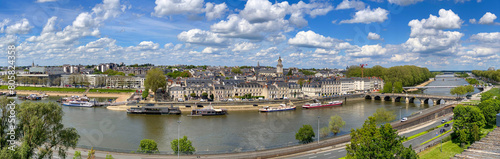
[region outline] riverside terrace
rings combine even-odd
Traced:
[[[390,93],[369,93],[365,94],[365,99],[380,100],[396,102],[400,102],[401,100],[405,100],[406,103],[414,103],[415,101],[416,100],[421,102],[419,103],[425,103],[427,104],[430,100],[432,101],[434,105],[444,104],[447,101],[453,101],[461,99],[462,98],[459,98],[448,96],[425,95],[423,94],[410,94]]]

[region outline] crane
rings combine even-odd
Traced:
[[[361,64],[359,66],[361,67],[362,75],[362,79],[363,77],[363,70],[364,66],[367,66],[367,64]]]

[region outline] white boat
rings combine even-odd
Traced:
[[[94,105],[93,103],[86,101],[70,101],[68,102],[63,102],[64,107],[65,106],[80,107],[93,107]]]
[[[258,110],[261,112],[272,112],[281,111],[294,110],[297,108],[294,106],[288,106],[284,104],[280,104],[280,106],[276,107],[272,107],[266,106]]]
[[[318,108],[325,107],[338,106],[342,105],[343,102],[341,101],[331,101],[333,102],[329,102],[325,104],[317,103],[311,103],[313,104],[306,103],[304,106],[303,104],[303,108],[309,109],[310,108]]]

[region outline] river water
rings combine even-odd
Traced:
[[[141,139],[154,139],[158,144],[159,150],[163,153],[171,153],[170,141],[176,139],[179,131],[181,137],[187,136],[199,154],[236,152],[287,146],[297,144],[295,134],[302,125],[310,124],[317,133],[318,121],[318,115],[320,127],[327,127],[330,115],[340,115],[346,123],[339,135],[348,134],[352,128],[357,128],[361,126],[368,116],[372,115],[377,108],[383,107],[394,112],[399,116],[408,116],[414,112],[433,106],[428,104],[412,103],[394,103],[389,101],[367,100],[362,99],[354,101],[349,101],[341,107],[314,109],[304,110],[300,108],[294,111],[263,113],[255,111],[231,111],[227,116],[201,117],[189,117],[185,114],[181,115],[134,115],[121,111],[114,111],[103,108],[79,108],[62,106],[64,113],[63,122],[66,127],[75,127],[80,135],[79,145],[85,147],[93,146],[97,149],[125,152],[136,151]],[[467,83],[462,79],[437,77],[430,85],[462,85]],[[438,95],[449,95],[450,88],[425,89],[424,93]],[[41,102],[54,101],[58,98],[51,98]],[[179,125],[177,121],[182,121]],[[331,133],[329,137],[334,137]]]

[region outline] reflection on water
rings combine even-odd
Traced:
[[[76,128],[81,136],[79,145],[118,149],[127,152],[137,150],[141,139],[152,139],[156,141],[160,151],[171,151],[170,142],[177,138],[178,128],[181,136],[187,136],[192,142],[197,151],[202,153],[211,152],[234,152],[285,146],[296,144],[295,134],[302,125],[309,124],[313,126],[315,132],[317,132],[317,124],[319,115],[320,127],[327,127],[330,116],[335,115],[341,116],[346,123],[345,127],[338,135],[348,134],[352,128],[360,127],[366,118],[374,113],[376,109],[382,107],[395,112],[399,120],[400,116],[409,116],[414,112],[430,107],[426,104],[422,105],[418,103],[404,103],[375,100],[348,101],[340,107],[313,109],[304,110],[300,108],[294,111],[263,113],[255,111],[244,111],[230,112],[225,116],[203,117],[189,117],[185,115],[134,115],[121,111],[112,111],[105,108],[79,108],[62,106],[65,113],[63,123],[67,126]],[[444,82],[438,79],[429,85],[462,85],[466,83],[463,79],[446,78]],[[426,89],[424,93],[439,95],[449,95],[449,88]],[[59,98],[51,98],[41,102],[54,101]],[[180,126],[176,121],[181,121]]]

